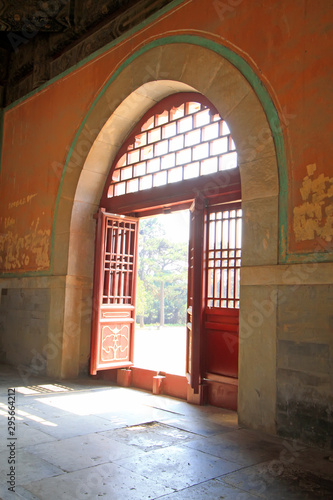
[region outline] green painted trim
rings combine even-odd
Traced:
[[[82,129],[97,103],[112,83],[123,70],[137,58],[151,49],[165,45],[177,43],[186,43],[203,47],[213,51],[225,58],[237,68],[247,80],[253,88],[263,107],[268,120],[271,125],[276,151],[279,171],[280,188],[279,209],[279,220],[284,221],[280,225],[280,232],[279,255],[282,262],[285,260],[285,256],[283,242],[283,234],[281,230],[287,219],[287,206],[288,194],[287,171],[283,134],[281,129],[279,116],[270,96],[266,88],[260,79],[246,61],[230,49],[211,40],[202,38],[194,35],[177,35],[169,37],[157,39],[142,47],[128,58],[114,73],[95,99],[83,121],[76,135],[68,153],[59,187],[55,208],[55,213],[52,232],[51,255],[51,269],[53,262],[54,236],[54,231],[62,187],[67,166]]]
[[[5,108],[5,112],[20,104],[59,80],[79,69],[86,64],[92,61],[105,53],[112,48],[147,26],[160,17],[179,5],[185,1],[183,0],[173,0],[171,3],[163,7],[159,10],[131,29],[111,42],[102,47],[58,75],[54,77],[22,97],[14,101]]]
[[[0,273],[0,279],[15,278],[37,277],[47,277],[54,276],[51,270],[47,270],[43,271],[30,271],[14,273]]]
[[[225,46],[220,45],[215,42],[197,36],[189,35],[177,35],[171,37],[158,39],[142,47],[135,53],[130,56],[115,72],[93,102],[76,135],[68,153],[59,187],[55,208],[55,213],[52,232],[51,253],[51,270],[53,264],[55,229],[56,220],[60,199],[61,191],[67,166],[80,134],[96,104],[119,74],[138,57],[153,48],[169,44],[180,43],[187,43],[204,47],[214,51],[228,60],[239,70],[252,86],[263,107],[269,122],[271,125],[276,150],[279,173],[280,190],[279,195],[279,249],[280,263],[292,262],[288,259],[295,259],[295,263],[299,261],[294,255],[288,256],[286,250],[287,244],[287,240],[284,234],[284,229],[287,225],[288,184],[287,179],[287,166],[285,153],[283,133],[280,124],[280,120],[276,109],[266,88],[262,82],[245,60]],[[313,255],[310,253],[300,257],[303,261]],[[321,254],[323,261],[329,260],[325,256]]]
[[[319,253],[321,252],[316,252],[310,253],[295,253],[287,254],[284,264],[289,264],[314,263],[328,263],[333,262],[333,256],[332,252],[328,253],[326,252]]]
[[[283,232],[287,224],[288,185],[287,178],[287,166],[283,134],[278,113],[266,87],[246,61],[230,49],[211,40],[192,35],[177,35],[155,40],[142,47],[129,57],[113,74],[93,102],[78,130],[67,155],[57,195],[52,230],[50,271],[40,275],[47,275],[52,274],[55,242],[55,230],[61,193],[68,164],[81,132],[98,101],[122,71],[141,55],[156,47],[177,43],[186,43],[207,48],[215,52],[225,58],[237,68],[252,86],[263,107],[271,127],[276,150],[279,173],[280,188],[279,199],[279,246],[280,264],[300,262],[300,258],[304,262],[313,259],[314,254],[310,253],[297,256],[293,254],[287,256],[287,239]],[[35,93],[78,68],[98,55],[102,54],[121,40],[132,34],[133,30],[120,38],[96,52],[83,61],[33,92]],[[170,4],[140,25],[134,32],[169,10],[182,2],[182,0],[176,0]],[[332,260],[332,256],[325,254],[318,254],[318,260],[323,262]],[[22,273],[14,276],[23,277],[29,274]],[[34,273],[29,275],[39,275],[38,270]]]

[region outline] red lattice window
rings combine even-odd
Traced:
[[[209,102],[199,94],[184,94],[175,95],[165,99],[152,108],[136,128],[129,139],[125,143],[118,154],[107,196],[112,197],[119,196],[202,176],[237,167],[237,156],[236,149],[227,124]],[[185,97],[192,99],[184,102]]]
[[[136,221],[131,222],[114,219],[109,218],[106,223],[106,227],[104,261],[104,270],[103,291],[102,304],[131,304],[133,301],[135,264],[134,259],[135,255],[136,233]]]
[[[242,210],[238,206],[225,210],[216,211],[216,207],[212,211],[208,212],[207,257],[207,292],[206,294],[208,307],[239,308],[240,277],[241,255],[241,240]]]

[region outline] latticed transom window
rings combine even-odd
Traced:
[[[207,307],[239,308],[240,277],[241,255],[241,237],[242,211],[240,207],[236,207],[228,210],[214,211],[208,214],[208,224],[207,247],[208,251],[207,260]]]
[[[123,146],[118,154],[107,196],[111,197],[120,196],[203,176],[237,167],[237,156],[236,149],[227,124],[209,102],[201,95],[193,93],[189,95],[184,93],[175,95],[165,99],[152,108],[141,121]]]

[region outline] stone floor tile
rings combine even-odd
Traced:
[[[285,462],[290,463],[316,474],[323,475],[333,479],[333,451],[323,450],[303,446],[298,443],[291,442],[288,451],[283,458]]]
[[[34,495],[30,492],[26,490],[23,486],[17,485],[14,492],[8,490],[7,486],[4,484],[0,484],[0,496],[1,500],[40,500],[39,498]]]
[[[150,413],[133,411],[133,413],[127,412],[129,411],[124,412],[118,411],[113,414],[105,415],[101,415],[101,418],[105,419],[110,425],[109,426],[110,429],[116,429],[125,427],[129,426],[138,425],[155,421],[155,417],[149,414]]]
[[[164,419],[168,417],[171,414],[166,411],[154,408],[143,406],[137,405],[139,406],[132,405],[132,408],[120,409],[118,408],[112,412],[99,414],[99,416],[108,420],[109,421],[114,421],[115,417],[120,423],[121,421],[121,426],[130,426],[137,425]]]
[[[8,416],[7,409],[1,409],[0,414],[0,438],[5,435],[7,434],[8,426]],[[0,445],[1,447],[1,442]]]
[[[259,497],[222,482],[216,479],[213,479],[194,486],[189,487],[166,496],[161,497],[161,500],[204,500],[202,499],[211,500],[223,499],[228,500],[258,500]]]
[[[223,460],[192,449],[180,446],[169,446],[171,447],[154,450],[146,453],[144,459],[135,457],[129,459],[117,461],[118,464],[129,470],[134,471],[141,475],[151,478],[164,485],[177,490],[200,483],[238,469],[238,465]]]
[[[193,407],[184,401],[179,400],[175,398],[168,396],[150,396],[149,398],[143,399],[143,404],[166,411],[171,412],[176,414],[185,415],[193,411],[195,412],[198,407],[194,406]]]
[[[34,500],[96,498],[145,500],[150,499],[193,500],[216,500],[221,497],[234,500],[252,500],[256,498],[275,500],[333,498],[333,463],[328,459],[333,453],[304,446],[292,441],[240,428],[236,412],[208,406],[198,407],[168,396],[159,396],[140,390],[118,387],[105,381],[88,378],[68,381],[51,381],[45,378],[29,376],[26,381],[13,369],[0,366],[0,473],[3,478],[7,469],[7,399],[8,387],[16,387],[16,437],[17,477],[15,493],[8,492],[5,484],[0,485],[0,498],[6,500]]]
[[[46,422],[26,421],[29,426],[38,429],[47,434],[58,439],[65,439],[71,437],[79,436],[96,432],[104,431],[114,427],[113,423],[105,419],[98,416],[85,416],[69,415],[71,416],[59,417],[55,417]]]
[[[89,415],[103,417],[107,420],[116,414],[128,415],[132,417],[135,413],[140,415],[140,419],[151,418],[151,416],[162,417],[166,412],[148,407],[130,405],[128,400],[126,408],[114,403],[106,403],[104,393],[99,396],[100,402],[93,396],[90,401],[88,393],[85,398],[80,400],[73,395],[65,397],[56,396],[40,398],[41,397],[33,398],[29,397],[25,398],[18,398],[16,405],[16,416],[18,421],[33,422],[33,421],[50,420],[61,417],[79,416],[80,417]],[[7,419],[7,405],[0,403],[0,424]]]
[[[27,446],[37,444],[56,441],[55,438],[37,429],[32,428],[23,422],[17,422],[15,435],[17,439],[16,440],[16,449],[24,448]],[[0,432],[1,439],[0,442],[0,451],[6,450],[6,445],[7,433]]]
[[[27,413],[40,418],[46,419],[54,417],[63,417],[71,414],[70,410],[66,410],[47,404],[47,400],[43,401],[40,397],[38,400],[30,398],[26,398],[25,401],[22,401],[22,397],[16,407],[18,415]]]
[[[91,500],[104,498],[108,500],[146,500],[158,498],[171,492],[173,490],[158,483],[154,479],[145,477],[135,472],[131,472],[116,464],[103,464],[98,466],[70,473],[53,478],[42,480],[25,485],[26,489],[38,497],[38,499],[77,500]]]
[[[211,421],[203,418],[189,418],[182,416],[170,416],[162,418],[161,421],[169,425],[203,436],[210,436],[221,433],[225,432],[229,432],[232,430],[230,426],[226,426]]]
[[[28,387],[32,386],[35,387],[46,384],[50,384],[50,380],[45,377],[25,377],[23,373],[21,374],[24,376],[20,376],[16,370],[16,372],[11,369],[10,368],[7,374],[1,373],[0,375],[0,400],[8,395],[8,388],[13,388],[17,389],[17,395],[19,395],[18,388],[23,387]],[[1,372],[3,371],[3,365],[1,365]]]
[[[143,405],[140,401],[144,398],[139,390],[136,396],[131,389],[126,395],[123,388],[103,388],[99,390],[87,391],[79,393],[56,394],[30,399],[30,405],[25,404],[23,409],[25,412],[27,407],[42,415],[51,416],[62,416],[74,414],[83,416],[88,415],[97,415],[101,417],[108,418],[116,413],[119,413],[131,415],[135,414],[140,415],[146,414],[153,415],[157,417],[163,416],[167,413],[159,409]]]
[[[287,464],[277,460],[272,460],[267,462],[248,467],[220,478],[222,482],[249,492],[263,498],[271,500],[313,500],[319,498],[329,500],[333,499],[333,479],[322,477],[293,464]]]
[[[45,443],[27,447],[27,451],[59,467],[66,472],[70,472],[125,458],[143,454],[140,450],[114,440],[99,434],[94,433],[49,443]]]
[[[237,412],[233,411],[231,411],[219,408],[220,412],[212,412],[207,414],[206,417],[209,421],[225,426],[231,427],[235,429],[241,428],[240,427],[238,423],[238,416]]]
[[[117,406],[112,390],[102,390],[90,392],[88,391],[80,392],[71,392],[64,394],[51,395],[35,398],[36,402],[41,410],[52,412],[53,415],[55,411],[62,413],[79,415],[83,416],[88,415],[95,415],[114,410]]]
[[[175,414],[189,417],[202,418],[218,423],[223,421],[223,425],[229,425],[233,427],[238,427],[238,420],[237,413],[233,411],[210,406],[208,405],[204,406],[192,405],[172,397],[166,396],[152,396],[143,403]]]
[[[64,473],[61,469],[38,457],[22,449],[16,449],[15,460],[15,479],[16,485],[23,485],[32,481],[38,480],[42,478],[50,477],[59,475]],[[9,471],[8,454],[5,450],[0,456],[0,478],[6,478]]]
[[[163,448],[177,444],[180,442],[185,442],[196,437],[194,434],[163,423],[154,421],[146,424],[132,426],[115,430],[107,431],[102,433],[103,435],[111,438],[117,441],[144,451],[148,451],[160,448]]]
[[[189,447],[218,457],[243,466],[252,465],[270,459],[279,459],[283,446],[279,441],[277,442],[268,437],[259,436],[255,437],[244,430],[240,430],[227,432],[210,438],[204,438],[188,442],[185,445]]]

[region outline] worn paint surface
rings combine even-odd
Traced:
[[[7,223],[7,231],[4,235],[0,235],[0,267],[6,271],[14,271],[22,268],[39,270],[48,269],[50,262],[50,229],[39,229],[40,219],[32,222],[23,236],[19,235],[15,227],[15,219],[10,219],[10,225],[7,220],[5,227]]]
[[[272,97],[280,115],[284,135],[289,148],[287,152],[289,185],[288,218],[283,231],[288,241],[286,251],[290,256],[304,253],[332,251],[331,238],[332,217],[329,184],[332,174],[331,159],[333,155],[333,122],[326,104],[331,101],[331,71],[333,9],[329,1],[300,0],[296,2],[268,0],[263,4],[260,0],[237,2],[205,2],[204,6],[200,0],[192,0],[182,3],[141,30],[104,51],[100,51],[98,56],[20,103],[5,110],[4,116],[0,184],[0,223],[1,247],[0,272],[49,271],[50,257],[56,199],[65,160],[76,133],[95,98],[116,69],[140,47],[150,41],[170,35],[198,35],[224,45],[242,56],[259,76]],[[304,179],[304,165],[316,164],[316,171]],[[155,68],[147,67],[147,81],[153,78]],[[311,187],[310,199],[305,198],[310,181]],[[327,244],[318,248],[318,238]],[[31,241],[26,249],[21,242]],[[325,196],[321,201],[315,200],[315,196]],[[121,99],[121,92],[114,98]],[[321,219],[318,204],[321,208]]]
[[[294,208],[294,229],[296,241],[314,240],[317,236],[321,238],[326,242],[332,242],[333,238],[333,177],[326,176],[322,173],[318,175],[316,173],[317,168],[315,163],[307,166],[307,175],[304,177],[300,191],[302,199],[302,203]]]
[[[103,79],[103,75],[98,78],[93,74],[87,75],[86,86],[81,85],[81,74],[74,74],[74,79],[58,82],[5,112],[5,121],[3,137],[4,144],[1,161],[0,188],[0,272],[11,273],[42,271],[48,272],[50,268],[52,229],[56,198],[63,169],[70,145],[89,107],[91,100],[99,86],[99,79]],[[104,76],[109,73],[109,69],[104,69]]]

